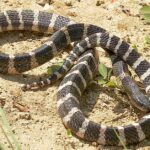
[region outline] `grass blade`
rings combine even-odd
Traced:
[[[107,68],[104,64],[100,63],[98,69],[99,72],[103,77],[105,80],[107,77],[107,72],[108,74],[107,69]]]
[[[2,122],[2,126],[0,126],[4,134],[7,139],[8,142],[12,148],[13,149],[17,150],[21,150],[21,147],[17,141],[13,133],[10,128],[9,124],[7,120],[4,112],[2,108],[0,106],[0,117]]]
[[[124,150],[128,150],[128,149],[125,144],[122,140],[120,136],[118,135],[117,131],[113,128],[114,131],[116,135],[120,141],[124,149]]]
[[[6,150],[6,146],[5,148],[4,144],[0,143],[0,150]]]

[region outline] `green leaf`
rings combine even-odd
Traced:
[[[111,80],[106,84],[108,87],[115,88],[117,87],[116,81],[115,80]]]
[[[150,24],[150,14],[144,14],[144,18],[148,24],[149,22]]]
[[[137,52],[138,50],[137,45],[135,44],[131,46],[133,47],[132,48],[136,50]]]
[[[150,14],[150,6],[143,6],[140,11],[141,14]]]
[[[6,148],[5,148],[4,144],[0,143],[0,150],[6,150]]]
[[[107,83],[107,81],[103,79],[99,79],[98,82],[100,85],[103,85]]]
[[[101,62],[98,68],[100,75],[102,75],[105,80],[107,77],[107,67],[103,64]]]
[[[150,6],[143,6],[141,10],[140,9],[140,13],[145,17],[143,18],[147,21],[146,22],[150,23]]]
[[[146,44],[150,44],[150,37],[148,36],[145,37],[145,42]]]
[[[47,72],[50,76],[52,74],[62,66],[63,62],[60,62],[60,63],[53,65],[49,67],[48,66]]]
[[[72,133],[71,129],[67,129],[67,135],[70,137],[72,137]]]
[[[47,73],[50,75],[54,73],[54,72],[60,68],[60,66],[58,65],[53,65],[49,67],[48,66]]]
[[[50,75],[53,73],[52,68],[53,67],[48,67],[47,69],[47,73]]]

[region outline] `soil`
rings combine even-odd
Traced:
[[[55,58],[51,61],[37,68],[19,75],[0,75],[0,105],[4,110],[12,130],[20,144],[21,144],[22,150],[76,150],[119,150],[124,148],[112,146],[102,146],[95,143],[87,142],[74,136],[69,136],[60,118],[57,113],[56,106],[56,94],[60,81],[50,87],[41,89],[37,91],[29,91],[23,92],[20,87],[23,83],[29,83],[32,81],[38,80],[40,75],[47,73],[47,67],[65,58],[67,53],[64,54]],[[110,32],[124,39],[137,47],[139,52],[148,60],[150,60],[150,47],[146,46],[144,41],[146,36],[150,35],[150,26],[146,24],[139,12],[143,4],[150,4],[149,0],[104,0],[79,0],[65,0],[67,1],[59,0],[54,0],[49,4],[41,0],[24,1],[26,0],[0,0],[0,11],[8,9],[17,9],[19,8],[24,9],[41,10],[56,13],[68,17],[77,22],[81,22],[93,24],[100,26],[106,29]],[[136,121],[144,114],[132,106],[127,95],[121,90],[110,88],[102,87],[99,85],[94,83],[85,90],[81,104],[81,109],[87,117],[96,122],[108,125],[126,125]],[[40,46],[48,39],[49,35],[38,33],[34,33],[22,31],[14,31],[12,32],[0,33],[0,51],[11,54],[20,53],[30,51]],[[128,149],[149,150],[150,148],[150,139],[146,139],[140,143],[135,145],[127,146]],[[0,129],[0,143],[3,143],[8,150],[11,149],[3,132]],[[104,63],[108,66],[111,66],[109,59],[105,57],[104,51],[100,51],[100,61]]]

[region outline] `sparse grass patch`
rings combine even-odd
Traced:
[[[20,145],[16,139],[15,136],[11,130],[11,129],[8,122],[5,114],[2,108],[0,106],[0,119],[2,123],[0,126],[1,129],[8,142],[10,146],[13,150],[21,150],[21,146]],[[0,149],[1,150],[1,148],[4,149],[4,145],[2,144],[0,144]]]
[[[143,6],[141,10],[140,9],[140,14],[142,14],[143,15],[146,22],[146,23],[150,24],[150,6]]]

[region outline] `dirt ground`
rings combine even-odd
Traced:
[[[62,60],[67,55],[64,54],[37,68],[27,72],[22,75],[0,75],[0,106],[4,109],[9,122],[13,131],[23,150],[80,150],[116,150],[123,149],[120,147],[101,146],[94,143],[86,142],[74,136],[68,136],[67,131],[63,125],[60,118],[57,113],[56,106],[56,94],[60,81],[53,85],[47,88],[44,88],[35,92],[31,91],[23,92],[20,88],[21,84],[35,80],[38,80],[39,76],[47,71],[47,67],[54,63]],[[40,1],[30,0],[0,0],[0,11],[7,9],[16,9],[20,8],[27,9],[40,10],[52,12],[69,17],[69,18],[78,22],[91,23],[102,27],[106,29],[110,32],[118,36],[123,38],[132,44],[137,46],[138,50],[148,60],[150,60],[150,48],[147,48],[144,44],[144,38],[148,35],[150,35],[150,26],[145,24],[141,17],[139,15],[139,11],[143,4],[150,3],[150,0],[117,0],[113,3],[112,0],[100,0],[99,2],[95,0],[78,1],[76,0],[72,1],[54,0],[52,4],[44,6],[38,3]],[[85,92],[81,106],[82,110],[86,116],[88,116],[93,121],[108,125],[124,125],[138,120],[139,117],[143,114],[132,106],[127,95],[119,90],[108,88],[103,88],[93,83]],[[45,42],[49,35],[45,35],[37,33],[23,32],[16,32],[0,33],[0,50],[6,53],[13,54],[33,50]],[[150,149],[150,139],[147,139],[136,145],[127,146],[129,149],[148,150]],[[8,150],[11,149],[2,131],[0,129],[0,143],[4,144]],[[109,66],[109,59],[105,57],[104,51],[100,52],[101,61]]]

